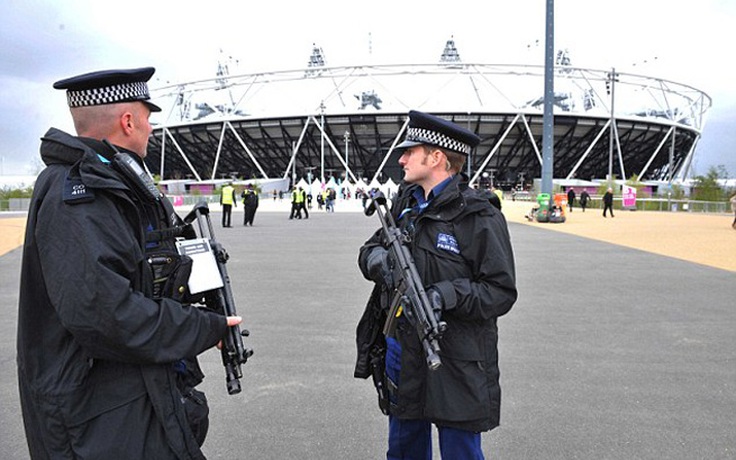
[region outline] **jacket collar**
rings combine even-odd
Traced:
[[[116,189],[125,190],[129,188],[121,179],[119,174],[112,168],[110,164],[106,164],[98,157],[98,153],[110,154],[108,148],[102,142],[76,137],[55,128],[50,128],[42,138],[41,151],[41,158],[46,165],[60,164],[77,167],[82,182],[89,187],[99,189]]]

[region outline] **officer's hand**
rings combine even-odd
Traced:
[[[240,324],[242,321],[242,317],[238,316],[228,316],[227,319],[227,326],[234,326]]]
[[[431,287],[426,290],[427,296],[432,308],[432,310],[436,320],[439,322],[441,318],[444,307],[444,300],[441,294],[438,289]]]
[[[242,321],[242,317],[240,316],[229,316],[227,317],[226,318],[228,327],[239,325]],[[222,349],[222,341],[221,341],[215,346],[219,349]]]
[[[368,255],[366,261],[366,266],[370,279],[377,283],[386,285],[388,289],[393,289],[395,284],[392,267],[392,261],[388,250],[377,245]]]

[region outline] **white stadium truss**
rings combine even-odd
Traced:
[[[362,65],[325,67],[317,47],[307,68],[230,76],[222,64],[217,77],[152,89],[152,97],[164,110],[157,115],[146,161],[147,168],[162,179],[276,178],[317,176],[370,181],[402,178],[393,149],[402,139],[410,108],[433,113],[473,130],[483,141],[469,159],[467,172],[473,183],[490,175],[504,189],[541,176],[544,66],[471,63],[446,58],[450,40],[442,61],[435,64]],[[619,179],[636,175],[642,180],[672,181],[686,177],[711,101],[707,94],[690,86],[663,79],[605,70],[572,67],[559,59],[555,67],[554,136],[554,178],[604,179],[610,168]]]

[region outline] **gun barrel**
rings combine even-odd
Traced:
[[[401,279],[397,284],[399,288],[384,326],[384,334],[394,329],[396,320],[395,309],[399,296],[409,298],[403,308],[410,308],[412,312],[407,312],[413,319],[417,334],[423,345],[429,370],[437,370],[441,365],[439,340],[446,329],[446,324],[436,319],[430,302],[427,296],[413,258],[407,247],[402,243],[401,234],[388,208],[384,195],[377,195],[366,210],[366,215],[377,214],[381,223],[384,238],[388,244],[391,255],[398,266]]]
[[[428,351],[427,354],[427,363],[430,370],[434,370],[438,369],[441,365],[441,360],[438,354],[433,352]]]
[[[205,296],[207,307],[225,316],[237,316],[230,280],[227,270],[226,264],[229,257],[221,244],[215,240],[214,232],[206,202],[199,202],[187,217],[186,221],[190,222],[196,218],[198,224],[200,236],[208,239],[213,250],[219,273],[224,286]],[[222,361],[225,368],[227,393],[233,395],[241,392],[242,364],[246,363],[248,358],[253,354],[252,350],[246,349],[241,338],[249,333],[241,330],[239,325],[229,326],[227,335],[223,339],[221,353]]]

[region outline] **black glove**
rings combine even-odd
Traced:
[[[441,318],[442,313],[444,309],[444,300],[441,294],[437,289],[431,287],[426,290],[427,297],[429,301],[436,320],[439,322]]]
[[[392,265],[393,265],[388,250],[377,245],[369,254],[366,259],[366,266],[369,278],[379,284],[384,284],[389,289],[394,289],[395,285],[393,274]]]

